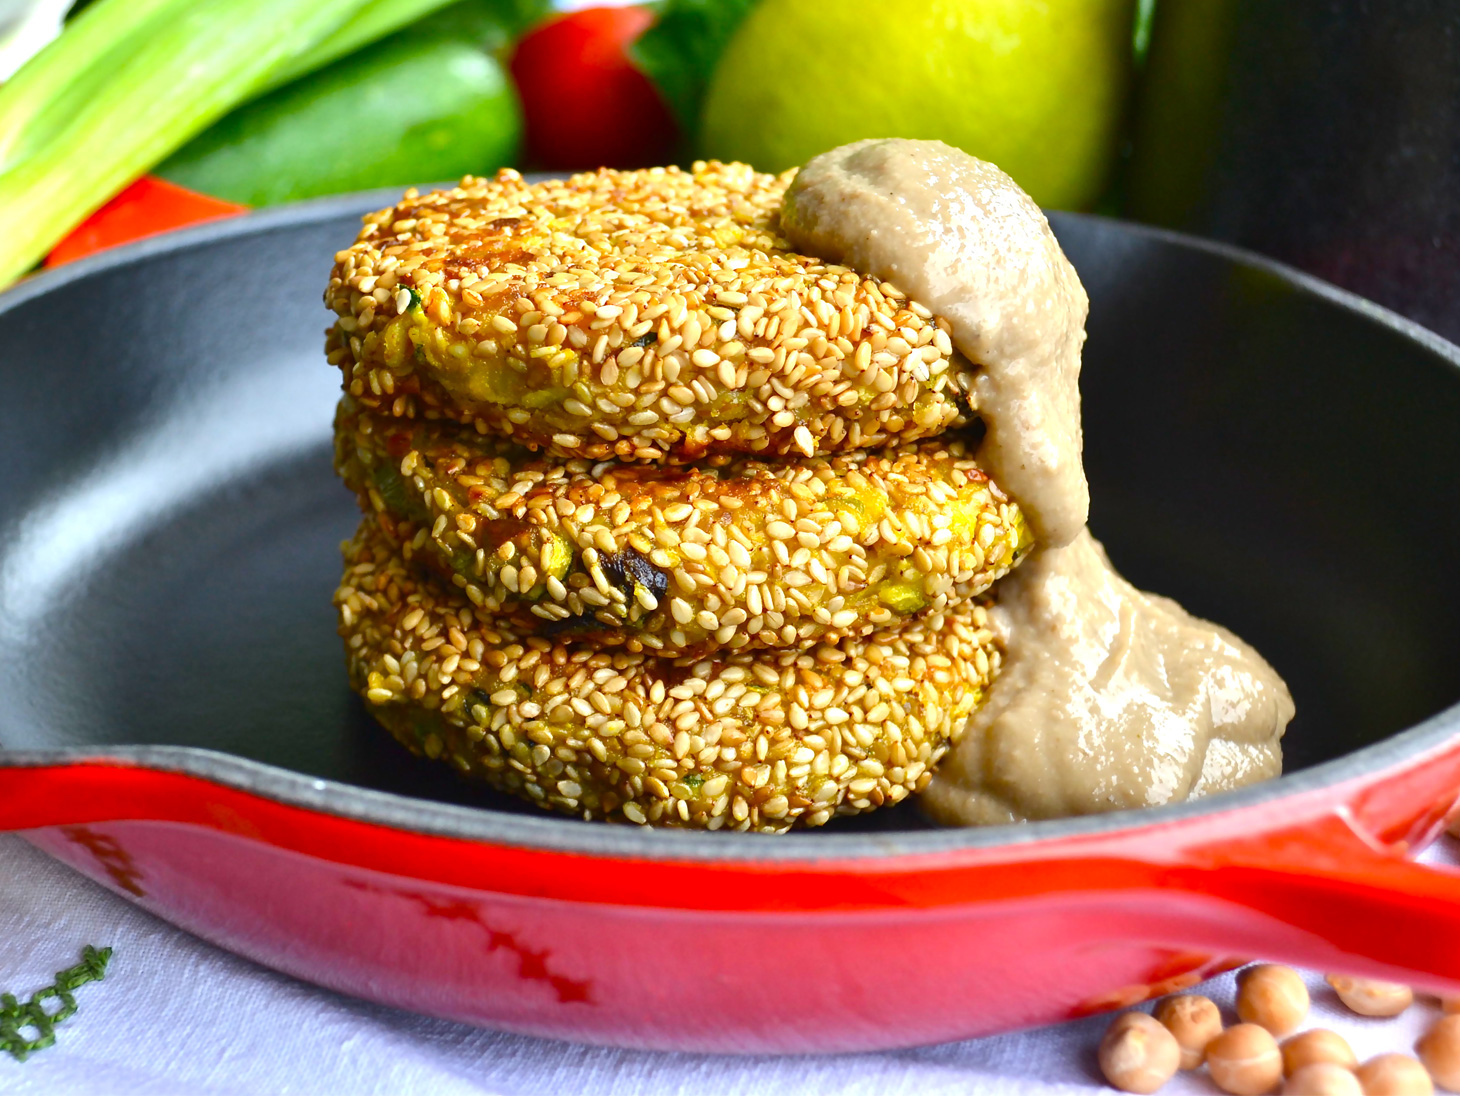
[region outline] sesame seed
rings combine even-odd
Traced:
[[[337,597],[352,677],[383,723],[407,745],[453,762],[459,768],[546,807],[585,816],[708,827],[716,817],[757,829],[779,830],[897,801],[916,788],[981,694],[998,661],[983,607],[973,601],[954,606],[935,618],[913,618],[891,629],[792,652],[723,651],[713,659],[683,661],[683,683],[668,689],[655,667],[660,656],[623,650],[613,655],[569,636],[527,637],[501,617],[478,615],[455,588],[410,569],[374,520],[367,520],[346,550],[345,574]],[[443,650],[458,661],[457,677],[448,683],[434,661]],[[386,685],[410,675],[413,710],[396,703],[405,694]],[[883,697],[863,711],[862,693],[873,686]],[[735,618],[733,606],[716,618],[695,619],[706,626]],[[462,651],[481,652],[468,671]],[[418,739],[418,717],[429,730]],[[746,689],[758,681],[764,694]]]
[[[590,464],[530,453],[474,435],[464,439],[444,424],[413,426],[413,446],[405,460],[391,456],[390,422],[356,407],[340,412],[341,471],[375,511],[389,511],[372,478],[381,461],[410,468],[410,485],[431,512],[419,533],[405,513],[390,514],[392,534],[444,575],[469,575],[468,597],[516,626],[534,629],[593,613],[596,637],[609,647],[634,642],[668,655],[706,652],[717,642],[739,649],[804,644],[823,634],[863,635],[874,628],[975,597],[1016,563],[1028,541],[1020,514],[982,474],[959,443],[932,442],[788,463],[745,458],[690,472],[606,462]],[[631,545],[663,578],[664,594],[643,578],[604,564]],[[850,497],[884,515],[865,537],[853,512],[836,500]],[[519,554],[513,529],[532,530],[532,545]],[[892,577],[906,567],[925,577],[915,587]],[[870,598],[851,609],[843,595],[869,588]],[[951,538],[945,546],[931,543],[941,530]],[[794,625],[765,614],[793,613]]]
[[[942,320],[876,279],[790,251],[778,234],[779,206],[790,175],[761,175],[742,165],[710,162],[685,170],[601,171],[530,185],[508,171],[428,194],[408,194],[395,208],[370,215],[354,246],[338,253],[325,299],[338,317],[329,339],[329,359],[346,373],[346,388],[379,409],[412,417],[437,416],[484,427],[565,456],[661,463],[740,451],[776,456],[852,450],[869,438],[911,441],[961,425],[975,367],[953,351]],[[683,419],[629,422],[647,407],[610,399],[663,379],[661,396],[690,411]],[[573,398],[527,407],[526,395],[566,387]],[[748,399],[732,406],[715,400],[716,390],[743,389]],[[877,393],[898,393],[911,411],[876,404]],[[467,396],[475,385],[458,383],[484,375],[491,399]],[[632,371],[647,360],[663,373]],[[592,418],[588,439],[578,424]]]

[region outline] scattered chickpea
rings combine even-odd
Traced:
[[[1365,1096],[1359,1081],[1353,1072],[1335,1063],[1329,1062],[1317,1062],[1306,1065],[1289,1075],[1282,1090],[1284,1096]]]
[[[1175,1074],[1182,1051],[1172,1033],[1149,1015],[1141,1012],[1126,1012],[1114,1020],[1102,1039],[1098,1051],[1099,1064],[1106,1079],[1116,1088],[1130,1093],[1147,1094],[1154,1093]]]
[[[1433,1079],[1440,1087],[1453,1091],[1460,1091],[1460,1015],[1447,1015],[1434,1024],[1416,1043],[1416,1050],[1419,1058]]]
[[[1439,999],[1442,1011],[1446,1014],[1451,1014],[1460,1013],[1460,996],[1452,996],[1442,995]]]
[[[1282,1077],[1282,1058],[1273,1035],[1265,1028],[1253,1023],[1241,1023],[1227,1029],[1207,1045],[1206,1061],[1212,1080],[1222,1091],[1239,1096],[1258,1096],[1274,1089]]]
[[[1413,993],[1409,986],[1398,984],[1334,974],[1328,974],[1325,979],[1335,991],[1344,1005],[1356,1014],[1373,1017],[1391,1017],[1399,1014],[1409,1007],[1413,1000]]]
[[[1377,1056],[1364,1063],[1357,1069],[1356,1074],[1365,1096],[1433,1096],[1434,1090],[1432,1081],[1424,1066],[1416,1059],[1402,1054],[1390,1053]]]
[[[1289,1077],[1307,1065],[1322,1064],[1332,1064],[1351,1071],[1358,1065],[1357,1057],[1345,1039],[1337,1033],[1327,1029],[1315,1028],[1290,1037],[1281,1044],[1284,1072]]]
[[[1204,1060],[1206,1047],[1224,1028],[1218,1008],[1209,998],[1197,994],[1164,998],[1156,1007],[1154,1017],[1172,1033],[1181,1049],[1180,1070],[1196,1070]]]
[[[1264,1027],[1275,1036],[1283,1036],[1296,1029],[1308,1013],[1310,1002],[1309,993],[1300,975],[1292,967],[1276,964],[1261,964],[1242,971],[1237,980],[1236,1010],[1241,1020]]]

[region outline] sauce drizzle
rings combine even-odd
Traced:
[[[924,808],[946,824],[988,824],[1160,805],[1268,779],[1281,773],[1281,737],[1295,710],[1285,683],[1255,651],[1225,629],[1193,617],[1173,601],[1140,592],[1119,576],[1086,528],[1089,500],[1082,462],[1078,378],[1088,300],[1040,210],[1003,171],[939,142],[894,139],[857,142],[816,157],[801,169],[786,194],[781,227],[796,248],[889,281],[950,322],[954,345],[981,368],[971,396],[987,429],[978,460],[1024,510],[1039,541],[1037,552],[994,589],[999,603],[990,616],[1008,652],[990,693],[922,795]]]

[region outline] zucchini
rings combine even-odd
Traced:
[[[257,207],[347,191],[423,183],[489,173],[517,158],[522,132],[521,113],[511,82],[498,62],[473,39],[420,24],[285,86],[230,113],[162,163],[154,172],[175,183],[220,198]]]

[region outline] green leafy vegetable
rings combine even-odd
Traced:
[[[410,22],[443,4],[438,0],[97,0],[0,89],[0,286],[22,274],[94,208],[233,107],[369,39]]]
[[[459,0],[431,22],[433,29],[459,36],[474,33],[480,46],[496,53],[505,61],[505,56],[524,33],[550,15],[553,10],[553,0]]]
[[[669,105],[685,134],[698,133],[702,101],[711,76],[723,51],[756,0],[665,0],[656,10],[656,21],[630,48],[631,58],[656,86]]]
[[[76,1013],[77,1007],[73,992],[82,985],[103,979],[112,953],[111,947],[98,949],[89,945],[83,949],[81,963],[56,973],[54,984],[38,991],[24,1004],[11,993],[0,994],[0,1049],[22,1062],[33,1052],[53,1045],[55,1041],[55,1028]],[[53,1000],[60,1003],[54,1010],[47,1004]],[[36,1032],[34,1037],[26,1037],[27,1030]]]
[[[1137,0],[1133,32],[1132,46],[1136,65],[1140,67],[1144,65],[1149,49],[1152,25],[1157,0]]]
[[[135,35],[178,0],[133,0],[132,4],[114,2],[94,5],[67,27],[62,36],[19,69],[0,91],[0,172],[5,172],[39,150],[108,82],[113,71],[124,63]]]

